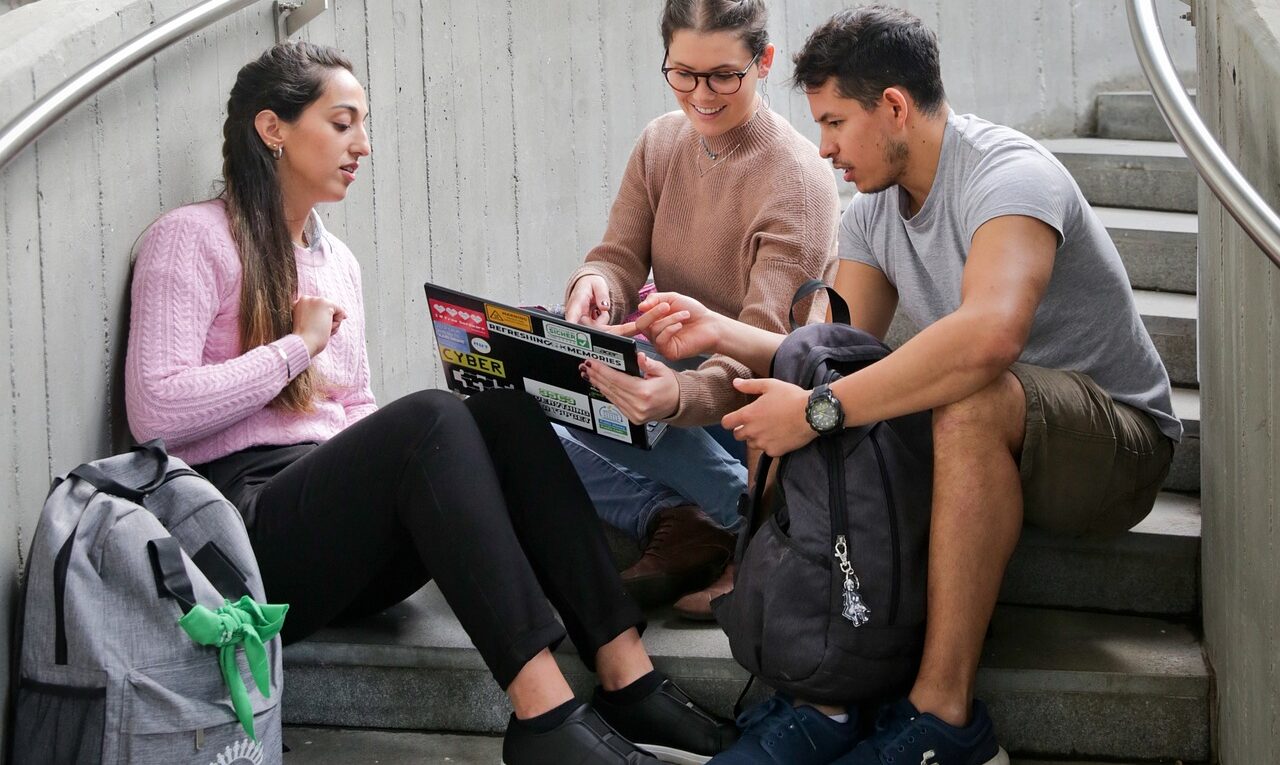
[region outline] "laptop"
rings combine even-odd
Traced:
[[[551,421],[645,449],[653,448],[668,426],[661,422],[636,425],[579,374],[578,365],[587,358],[639,377],[638,349],[650,353],[653,347],[592,327],[571,323],[553,314],[533,308],[518,308],[429,283],[423,285],[448,389],[466,395],[497,389],[524,390],[535,397]]]

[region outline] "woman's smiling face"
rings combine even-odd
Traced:
[[[730,74],[746,70],[737,92],[728,95],[714,92],[705,77],[698,77],[695,89],[687,93],[671,88],[678,103],[699,134],[706,138],[716,137],[748,121],[756,109],[758,81],[767,76],[774,54],[774,47],[769,44],[757,59],[744,43],[740,34],[731,30],[703,32],[681,28],[673,33],[663,67],[697,74],[716,73]]]

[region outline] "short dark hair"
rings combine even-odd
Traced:
[[[806,90],[820,89],[830,78],[835,78],[837,91],[842,97],[856,99],[865,109],[872,110],[887,87],[901,87],[911,95],[922,113],[932,116],[946,99],[941,77],[937,36],[916,16],[904,10],[880,5],[870,5],[839,11],[811,33],[801,50],[794,58],[793,84]]]
[[[764,0],[666,0],[661,19],[661,32],[665,47],[669,48],[675,31],[688,29],[700,32],[711,32],[724,30],[738,32],[741,39],[753,56],[761,56],[769,42],[767,28],[767,9]]]

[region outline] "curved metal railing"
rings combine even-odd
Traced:
[[[118,77],[162,50],[211,24],[259,1],[255,0],[207,0],[145,31],[83,69],[0,129],[0,171],[27,146],[72,109]]]
[[[1193,163],[1198,173],[1232,216],[1276,266],[1280,268],[1280,218],[1243,176],[1209,132],[1177,77],[1155,13],[1154,0],[1128,0],[1129,25],[1139,59],[1160,110],[1177,140]]]

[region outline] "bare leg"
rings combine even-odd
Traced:
[[[600,648],[596,654],[597,674],[603,688],[607,691],[614,691],[623,688],[652,671],[654,667],[644,647],[638,632],[635,628],[630,628]]]
[[[968,724],[981,649],[1008,561],[1016,545],[1022,525],[1022,495],[1018,460],[1025,432],[1025,401],[1023,389],[1013,374],[1007,372],[990,385],[960,402],[935,409],[933,423],[934,451],[934,479],[928,577],[927,625],[922,664],[909,698],[921,712],[929,712],[951,725],[962,726]]]
[[[520,671],[508,687],[507,692],[517,718],[523,720],[532,718],[549,711],[572,699],[574,695],[550,651],[545,649],[533,657]]]

